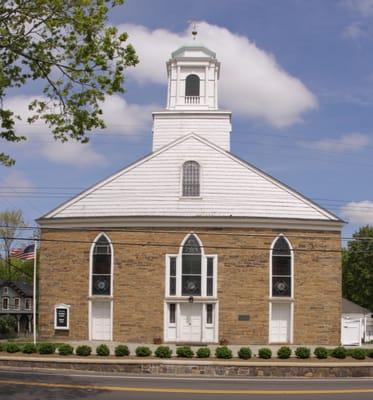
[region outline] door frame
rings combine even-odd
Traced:
[[[275,301],[273,300],[269,302],[269,321],[268,328],[269,326],[268,333],[268,343],[270,344],[285,343],[292,344],[294,340],[294,301],[290,301],[286,299],[286,301]],[[289,331],[290,329],[289,336],[289,341],[283,342],[275,342],[271,340],[272,320],[272,305],[274,304],[285,304],[289,306],[290,306],[290,322]]]
[[[89,320],[88,327],[88,337],[90,341],[94,340],[98,340],[92,338],[93,329],[92,324],[92,303],[109,303],[110,301],[110,339],[107,341],[113,341],[113,299],[90,299],[88,302],[88,316]]]

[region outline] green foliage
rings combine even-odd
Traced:
[[[81,356],[90,356],[92,351],[91,347],[87,345],[81,345],[77,347],[75,351],[76,355]]]
[[[32,354],[37,352],[37,346],[32,343],[27,343],[22,346],[22,352],[26,354]]]
[[[343,253],[342,258],[342,282],[343,296],[356,303],[373,311],[373,226],[366,225],[353,234],[354,240],[349,242],[347,248]]]
[[[238,352],[238,354],[239,358],[244,359],[250,359],[252,356],[252,352],[250,348],[251,347],[242,347]]]
[[[346,358],[347,354],[347,350],[343,347],[339,347],[341,346],[334,348],[331,353],[331,356],[335,358],[342,359]]]
[[[63,344],[59,346],[58,347],[58,351],[59,355],[67,356],[68,355],[72,355],[74,350],[74,349],[71,345],[67,344]]]
[[[155,353],[156,357],[161,358],[171,358],[172,354],[172,350],[167,346],[159,346],[155,351]]]
[[[260,348],[258,351],[258,356],[263,359],[270,359],[272,357],[272,353],[271,349],[267,348]]]
[[[0,316],[0,334],[6,335],[13,331],[16,327],[17,326],[17,322],[14,316],[12,315],[2,315],[4,316]]]
[[[288,347],[287,346],[283,346],[278,349],[277,354],[278,358],[282,359],[286,359],[290,358],[291,354],[292,354],[292,350]]]
[[[102,344],[96,347],[96,354],[99,356],[109,356],[110,354],[110,350],[108,346],[104,344]]]
[[[119,357],[128,356],[130,355],[130,350],[129,352],[128,346],[124,345],[117,345],[115,349],[115,356]]]
[[[21,351],[20,346],[15,343],[7,343],[5,346],[5,350],[9,353],[15,353]]]
[[[136,356],[141,357],[146,357],[151,356],[152,352],[149,347],[145,346],[138,346],[135,350]]]
[[[190,358],[192,358],[194,355],[194,353],[190,346],[181,346],[183,347],[178,347],[176,351],[177,357]]]
[[[218,358],[225,359],[229,359],[233,357],[232,351],[226,346],[219,346],[221,347],[217,347],[215,351],[215,356]]]
[[[353,357],[355,359],[362,360],[366,358],[366,352],[365,350],[360,348],[356,348],[351,351],[351,357]]]
[[[326,359],[328,356],[328,350],[324,347],[316,347],[314,351],[314,355],[319,359]]]
[[[367,352],[367,356],[370,358],[373,358],[373,349],[369,349]]]
[[[102,118],[102,104],[107,96],[123,92],[124,68],[138,64],[138,58],[131,44],[125,44],[128,38],[126,33],[119,32],[116,27],[108,25],[108,15],[111,8],[122,4],[124,0],[51,0],[23,1],[3,0],[0,4],[0,35],[1,39],[0,88],[0,98],[32,81],[41,80],[45,85],[42,95],[28,105],[32,115],[27,119],[28,123],[42,121],[46,123],[55,138],[63,142],[71,138],[84,143],[88,141],[87,133],[93,129],[106,127]],[[27,139],[15,132],[15,120],[21,118],[16,114],[17,110],[1,108],[0,113],[1,132],[0,137],[6,141],[17,142]],[[0,162],[8,166],[15,163],[7,154],[0,153]]]
[[[211,352],[210,348],[206,347],[202,347],[197,350],[196,354],[198,358],[209,358],[211,353]]]
[[[56,345],[53,343],[42,343],[38,345],[38,350],[39,354],[54,354],[56,350]]]
[[[295,351],[295,356],[296,354],[297,358],[303,359],[307,359],[310,358],[311,352],[311,350],[309,348],[305,347],[297,347]]]

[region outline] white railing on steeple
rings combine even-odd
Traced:
[[[196,104],[200,104],[200,96],[185,96],[185,104],[192,104],[192,105]]]

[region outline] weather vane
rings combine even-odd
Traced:
[[[190,20],[187,22],[193,25],[192,29],[192,33],[191,31],[193,38],[193,40],[195,40],[198,33],[197,28],[197,22],[194,20]]]

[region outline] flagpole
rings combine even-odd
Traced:
[[[36,346],[36,289],[37,291],[36,282],[37,282],[36,277],[37,257],[37,242],[38,241],[34,240],[34,262],[33,281],[33,341]]]

